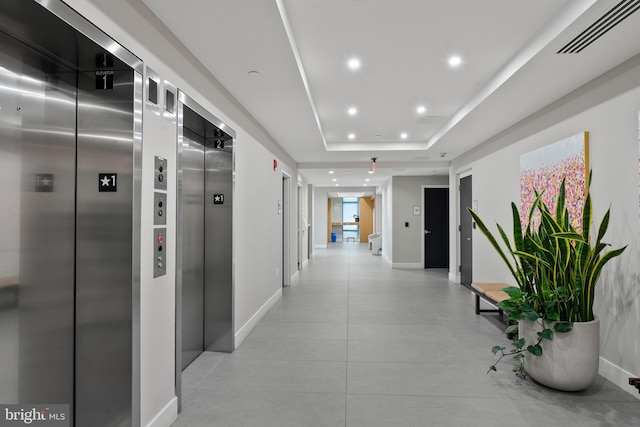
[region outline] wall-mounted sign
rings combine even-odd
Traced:
[[[96,79],[96,90],[113,90],[114,67],[113,56],[109,54],[104,53],[96,54],[96,69],[95,73]]]
[[[117,192],[117,173],[98,173],[98,184],[99,192]]]
[[[36,183],[35,192],[54,192],[53,183],[53,174],[36,174]]]
[[[214,194],[213,197],[213,203],[214,205],[219,204],[224,204],[224,194]]]
[[[413,206],[413,215],[415,216],[419,216],[421,213],[421,207],[419,206]]]
[[[218,139],[214,140],[214,148],[217,149],[222,149],[225,147],[224,140],[222,139]]]

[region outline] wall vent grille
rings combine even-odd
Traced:
[[[640,8],[640,0],[622,0],[567,44],[556,53],[563,54],[579,53],[613,28]]]

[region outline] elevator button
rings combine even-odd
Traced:
[[[165,201],[168,195],[162,192],[156,191],[154,193],[154,205],[155,205],[153,210],[154,214],[154,225],[166,225],[165,208],[168,205]]]
[[[158,262],[158,265],[157,263],[158,268],[162,268],[163,266],[162,262]]]
[[[157,239],[158,243],[161,243],[159,244],[163,243],[164,238],[163,237],[161,234],[159,235],[158,235]]]

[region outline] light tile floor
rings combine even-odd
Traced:
[[[510,426],[640,426],[640,400],[600,377],[590,389],[577,393],[563,393],[550,390],[531,381],[515,379],[506,363],[498,373],[486,374],[487,368],[494,360],[490,347],[509,342],[488,316],[475,316],[473,297],[466,288],[448,281],[445,270],[394,270],[380,257],[372,256],[365,244],[335,244],[324,250],[317,250],[294,286],[283,290],[283,298],[275,305],[233,354],[205,353],[183,372],[183,409],[174,426],[338,427],[415,426]]]

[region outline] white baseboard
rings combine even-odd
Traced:
[[[461,278],[459,274],[450,272],[448,274],[448,279],[453,282],[458,284],[461,283]]]
[[[308,258],[304,260],[302,264],[302,269],[304,270],[308,264],[309,263],[309,259]]]
[[[294,274],[291,276],[290,281],[290,286],[292,286],[296,284],[299,278],[299,270],[296,270]]]
[[[235,333],[235,349],[237,349],[246,338],[253,329],[273,306],[282,296],[282,288],[279,288],[277,292],[264,303],[262,307]]]
[[[178,399],[174,396],[171,400],[145,427],[169,427],[176,421],[178,414]]]
[[[610,362],[602,357],[600,357],[599,374],[636,398],[640,400],[640,394],[637,389],[629,384],[629,378],[633,378],[638,377],[638,373],[633,374]]]
[[[326,244],[314,244],[314,248],[319,249],[326,249],[328,248],[328,244],[324,243]]]
[[[391,267],[393,267],[393,262],[383,253],[381,253],[381,255],[384,261]]]
[[[423,269],[423,265],[420,263],[392,263],[392,268],[395,269]]]

